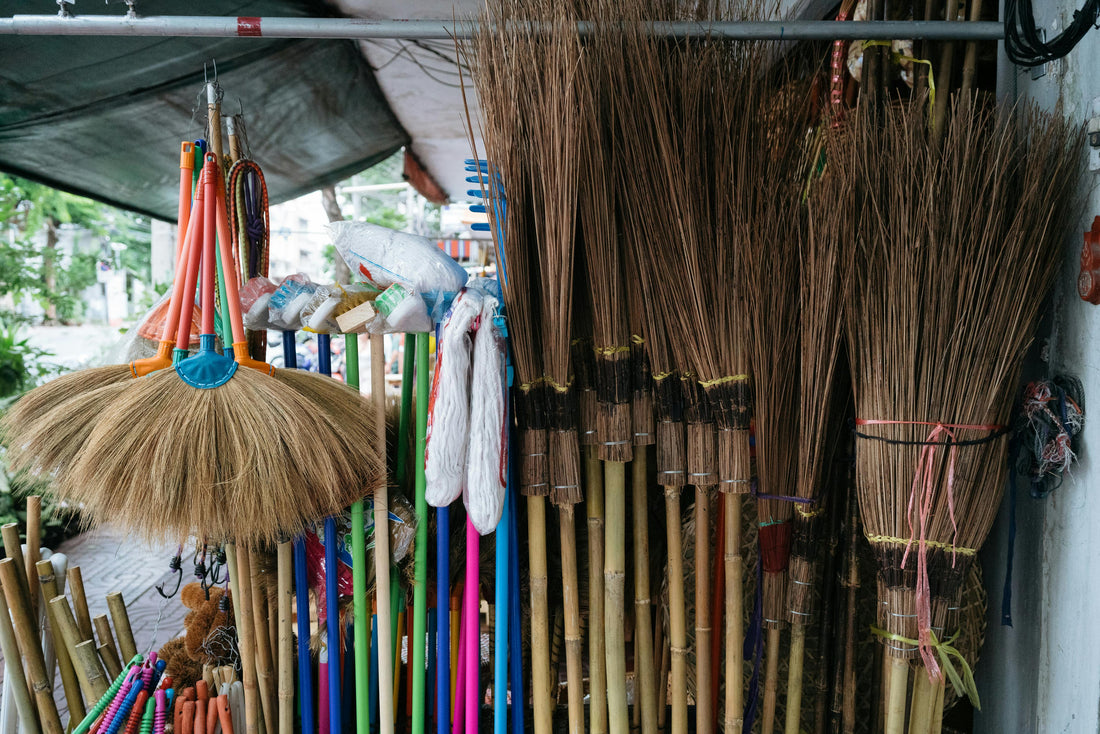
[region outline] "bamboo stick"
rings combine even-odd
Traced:
[[[641,707],[641,734],[656,734],[658,728],[657,719],[657,671],[655,666],[650,593],[648,515],[648,452],[643,448],[635,451],[632,466],[632,493],[635,582],[635,635],[639,649],[635,662],[637,693]]]
[[[858,558],[858,507],[855,501],[851,501],[852,509],[850,524],[850,540],[848,566],[846,624],[845,635],[845,655],[843,679],[842,718],[842,734],[854,734],[856,723],[856,689],[855,654],[856,594],[859,587]]]
[[[661,660],[658,679],[658,729],[662,732],[667,732],[668,714],[668,700],[669,676],[671,661],[671,653],[667,635],[663,634],[665,628],[663,624],[658,621],[656,628],[659,634],[660,643],[659,647]]]
[[[0,527],[0,535],[3,541],[5,556],[16,562],[21,573],[19,580],[22,595],[26,595],[29,604],[30,593],[27,581],[27,575],[23,572],[26,567],[19,528],[17,523],[9,523]]]
[[[627,709],[625,656],[625,577],[626,567],[625,544],[625,509],[626,495],[624,463],[608,461],[604,463],[605,511],[606,525],[604,576],[605,599],[604,626],[609,730],[610,734],[626,734],[630,727]]]
[[[573,583],[563,583],[564,607],[564,637],[566,649],[568,713],[570,734],[584,734],[583,643],[579,602],[579,586],[576,582],[578,574],[577,567],[575,517],[574,504],[564,503],[559,506],[561,549],[561,559],[563,580],[573,579]]]
[[[909,667],[909,662],[904,658],[887,655],[886,662],[885,681],[886,695],[885,734],[904,734],[905,728],[906,699]]]
[[[100,645],[95,647],[98,656],[107,674],[108,678],[112,679],[122,672],[121,664],[118,660],[113,649],[107,645]]]
[[[725,669],[724,734],[739,734],[743,726],[743,711],[744,707],[742,649],[744,641],[743,616],[743,560],[741,553],[742,502],[740,495],[733,493],[723,493],[725,547],[724,558],[726,580],[725,601]]]
[[[67,570],[67,575],[75,618],[83,639],[93,639],[93,624],[91,619],[83,582],[80,566],[72,566]]]
[[[47,615],[49,633],[52,638],[70,717],[79,721],[85,716],[85,710],[78,680],[66,645],[54,616],[53,609],[47,604],[44,610]],[[46,560],[36,563],[36,571],[43,598],[48,600],[60,595],[52,561]]]
[[[593,734],[607,734],[608,725],[604,625],[605,596],[603,570],[604,564],[604,493],[602,468],[595,445],[585,445],[583,449],[584,457],[589,548],[588,588],[589,606],[588,636],[590,693],[589,713],[589,731]]]
[[[9,556],[0,562],[0,580],[9,608],[20,649],[27,665],[28,682],[33,695],[45,734],[62,734],[62,728],[57,709],[52,697],[50,684],[46,673],[44,659],[38,638],[38,633],[30,614],[29,596],[24,585],[26,581],[25,566]]]
[[[977,55],[977,43],[973,41],[967,41],[965,49],[961,88],[963,104],[968,104],[974,87],[974,80],[976,75]],[[971,5],[969,19],[972,23],[981,20],[982,8],[983,4],[982,0],[971,0]]]
[[[378,630],[379,730],[380,734],[394,734],[394,712],[392,700],[388,693],[393,687],[393,647],[391,621],[390,564],[389,535],[388,482],[382,482],[374,492],[375,558],[376,590],[378,609]],[[379,451],[384,463],[386,458],[385,395],[385,370],[384,337],[380,334],[371,334],[371,358],[372,400],[376,410]]]
[[[802,679],[804,663],[805,637],[805,625],[801,623],[793,623],[791,627],[791,639],[790,664],[788,675],[785,726],[785,734],[799,734],[799,724],[802,701]]]
[[[682,549],[682,531],[680,517],[680,496],[682,491],[679,487],[665,486],[667,545],[669,549],[668,573],[670,606],[671,693],[672,701],[671,734],[686,734],[688,730],[687,723],[687,648],[683,558],[673,549]]]
[[[696,731],[711,731],[713,719],[712,660],[711,596],[710,527],[710,488],[703,486],[696,486],[694,511],[696,539],[695,546],[695,599]],[[765,734],[770,734],[770,729],[764,728]]]
[[[278,734],[292,734],[294,727],[294,702],[295,697],[294,680],[295,656],[293,631],[292,607],[294,596],[292,561],[292,545],[288,542],[281,542],[277,547],[278,590],[277,599],[278,623]]]
[[[41,496],[37,495],[27,496],[26,505],[26,565],[25,569],[31,606],[32,616],[37,625],[40,618],[39,611],[39,591],[37,565],[40,560],[41,538]],[[52,669],[49,675],[52,679]]]
[[[944,704],[946,680],[941,679],[936,686],[936,695],[933,710],[932,726],[931,729],[932,734],[941,734],[943,726]]]
[[[528,496],[527,507],[529,564],[530,568],[532,671],[532,694],[534,709],[534,734],[551,734],[552,728],[550,664],[550,634],[548,612],[548,579],[547,574],[545,496]]]
[[[5,661],[5,685],[10,685],[10,689],[23,734],[40,734],[35,708],[35,704],[29,692],[28,682],[24,670],[16,636],[8,609],[0,614],[0,649]]]
[[[250,576],[248,593],[251,598],[253,630],[253,642],[255,654],[256,682],[260,697],[263,715],[263,723],[266,734],[275,734],[275,729],[278,718],[272,652],[269,642],[266,620],[268,616],[265,611],[266,594],[254,552],[245,550],[249,556]]]
[[[245,701],[245,734],[259,734],[260,720],[260,703],[257,688],[255,660],[255,636],[252,616],[251,571],[249,555],[247,549],[238,549],[234,548],[236,560],[235,571],[234,566],[230,564],[230,571],[236,574],[239,596],[235,601],[234,606],[239,606],[241,623],[237,630]]]
[[[77,646],[87,641],[80,632],[66,597],[62,596],[53,596],[48,603],[52,620],[56,621],[59,634],[74,666],[75,672],[85,699],[89,701],[98,701],[108,686],[105,671],[100,662],[94,644],[77,650]],[[91,657],[87,656],[90,649]]]
[[[93,618],[92,622],[98,637],[99,647],[101,658],[105,654],[110,656],[113,663],[117,663],[117,668],[122,669],[122,661],[112,633],[109,621],[106,613]],[[106,653],[102,648],[107,648]],[[103,660],[106,667],[107,661]]]
[[[932,734],[933,711],[936,701],[936,684],[930,680],[924,668],[918,668],[915,674],[911,698],[909,725],[909,734]]]
[[[117,591],[107,594],[106,599],[108,607],[118,640],[123,659],[129,660],[138,654],[122,593]],[[72,577],[70,575],[70,584]]]
[[[761,734],[771,734],[774,728],[777,693],[777,687],[780,640],[780,628],[768,628],[765,643],[766,651],[765,684],[763,699],[761,722]]]

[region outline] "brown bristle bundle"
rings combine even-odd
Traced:
[[[748,494],[751,489],[751,462],[750,437],[748,428],[732,428],[720,427],[717,432],[717,444],[719,488],[723,493]]]
[[[548,430],[550,470],[550,499],[557,506],[576,504],[584,499],[580,481],[581,475],[581,465],[578,440],[575,429],[570,430]]]
[[[548,496],[550,492],[548,432],[544,429],[527,428],[522,430],[521,437],[521,475],[520,492],[526,496]]]
[[[763,626],[767,629],[783,629],[787,624],[787,616],[786,612],[788,579],[786,573],[764,573],[763,578],[762,592],[763,608]]]
[[[643,338],[635,334],[632,338],[631,351],[633,395],[631,411],[633,438],[634,444],[640,446],[652,445],[656,442],[654,407],[652,387],[652,377],[650,373],[648,356],[645,351]]]
[[[102,415],[74,466],[59,479],[66,496],[79,498],[94,523],[120,523],[139,538],[182,540],[192,534],[215,539],[232,539],[240,543],[269,542],[300,532],[306,523],[333,514],[372,491],[385,474],[373,440],[356,441],[318,407],[278,381],[254,370],[240,368],[225,385],[201,391],[183,382],[173,370],[162,370],[131,382]],[[369,426],[374,416],[369,402],[358,406]]]
[[[696,487],[715,487],[719,480],[718,474],[717,431],[705,394],[693,375],[683,375],[681,381],[684,397],[684,410],[687,427],[686,434],[687,482]]]
[[[599,444],[599,455],[602,460],[624,462],[632,459],[633,429],[630,410],[633,393],[631,387],[631,356],[628,347],[597,349],[596,365],[599,402],[598,410]]]

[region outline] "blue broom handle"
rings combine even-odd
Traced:
[[[437,654],[436,677],[437,694],[436,721],[438,734],[451,734],[451,710],[450,692],[451,665],[450,654],[450,566],[449,562],[450,544],[450,530],[449,507],[440,507],[436,509],[437,537],[437,567],[436,571],[437,589]]]
[[[315,730],[312,672],[312,663],[309,643],[310,639],[309,588],[308,584],[305,536],[301,534],[293,543],[296,602],[297,608],[299,697],[301,705],[302,734],[314,734]]]
[[[284,367],[288,369],[297,369],[296,341],[296,332],[293,330],[284,330],[282,333],[282,343]]]

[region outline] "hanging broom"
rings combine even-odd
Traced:
[[[516,374],[512,400],[520,450],[520,493],[527,497],[529,583],[531,598],[531,682],[535,734],[550,734],[552,720],[549,649],[549,614],[547,593],[545,499],[549,492],[545,403],[541,359],[540,322],[537,312],[540,283],[533,277],[537,268],[532,247],[529,216],[531,175],[526,117],[528,73],[525,63],[531,38],[510,22],[518,8],[503,3],[489,6],[470,45],[463,50],[471,65],[480,103],[481,118],[478,128],[485,142],[488,166],[477,169],[492,228],[506,311],[509,322],[509,339]],[[474,123],[466,109],[471,148],[475,148]]]
[[[828,151],[823,150],[826,169],[823,175],[810,181],[807,236],[800,241],[799,280],[801,308],[798,315],[800,362],[798,465],[795,508],[789,580],[788,618],[792,628],[785,725],[785,734],[799,734],[806,627],[812,621],[822,516],[824,509],[823,486],[828,482],[835,443],[842,432],[839,423],[843,404],[834,397],[838,392],[837,366],[842,325],[841,307],[845,282],[841,267],[841,246],[850,236],[852,218],[844,206],[849,201],[852,176],[839,162],[830,165]],[[809,153],[816,157],[818,149]]]
[[[740,187],[734,209],[734,226],[741,243],[738,259],[748,286],[749,349],[755,410],[760,560],[763,572],[762,600],[763,626],[767,629],[765,682],[761,731],[768,734],[773,731],[778,679],[780,632],[787,619],[787,568],[790,554],[791,522],[797,484],[799,424],[799,243],[805,233],[804,212],[800,205],[802,174],[802,134],[809,121],[808,88],[788,82],[782,66],[768,75],[758,76],[752,97],[734,102],[748,107],[743,124],[755,131],[756,147],[751,151],[743,147],[737,164],[744,167],[744,182],[757,181],[750,191]]]
[[[928,129],[918,102],[878,111],[878,125],[868,111],[857,115],[841,146],[857,182],[855,194],[863,247],[848,250],[854,267],[853,302],[846,313],[857,408],[857,481],[863,527],[878,557],[885,604],[885,628],[877,631],[888,651],[886,731],[891,734],[904,730],[908,659],[919,655],[929,679],[955,672],[942,645],[954,626],[946,613],[994,520],[1004,484],[1007,421],[1023,355],[1031,341],[1042,303],[1058,268],[1063,223],[1073,221],[1075,195],[1066,182],[1076,180],[1080,138],[1058,113],[1048,116],[1032,108],[990,109],[972,100],[956,100],[938,145]]]
[[[308,520],[338,511],[377,483],[383,474],[374,445],[348,433],[357,423],[369,423],[373,413],[366,403],[348,406],[346,386],[343,408],[317,404],[270,377],[271,367],[247,359],[235,277],[225,277],[237,362],[214,353],[214,249],[217,207],[205,206],[203,223],[204,345],[200,355],[180,362],[174,370],[162,370],[132,382],[95,426],[79,459],[62,478],[71,497],[81,497],[94,518],[123,523],[138,535],[159,537],[199,532],[211,537],[235,538],[240,545],[252,541],[276,541],[280,535],[297,532]],[[213,157],[207,156],[206,202],[217,200]],[[224,264],[232,264],[229,237],[221,237]],[[348,426],[333,420],[338,414],[349,416]],[[242,475],[240,467],[256,467]],[[151,505],[162,511],[149,514]]]

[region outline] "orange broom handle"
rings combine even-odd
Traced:
[[[173,292],[169,305],[168,315],[162,328],[161,342],[174,342],[177,334],[176,330],[180,322],[180,315],[185,292],[185,282],[186,273],[182,272],[183,268],[189,268],[195,239],[198,235],[198,224],[201,220],[202,192],[202,177],[194,200],[194,205],[200,216],[190,217],[191,196],[187,196],[188,203],[187,228],[177,255]],[[188,336],[191,328],[187,328]]]
[[[215,251],[216,225],[216,206],[204,205],[203,221],[202,284],[202,333],[208,335],[215,334]],[[204,185],[204,197],[209,204],[216,202],[218,178],[215,173],[217,164],[214,154],[208,153],[205,158],[203,173],[207,176]],[[227,291],[227,299],[232,302]]]
[[[180,170],[180,185],[179,204],[177,222],[177,261],[181,256],[185,240],[185,234],[188,230],[190,222],[191,199],[194,159],[194,144],[185,140],[181,145]]]
[[[193,311],[193,299],[198,278],[198,272],[202,256],[203,240],[203,216],[205,208],[205,200],[203,188],[206,180],[205,174],[200,174],[200,185],[195,198],[191,220],[195,225],[192,229],[192,236],[188,246],[187,267],[183,280],[181,296],[178,300],[180,308],[177,313],[176,347],[181,350],[188,350],[190,343],[191,326]],[[188,309],[181,308],[185,299],[188,303]]]
[[[225,285],[232,331],[234,358],[239,364],[271,374],[275,372],[266,362],[252,359],[248,352],[248,345],[244,328],[239,295],[239,280],[236,273],[232,272],[234,260],[229,230],[224,186],[219,185],[214,198],[216,214],[218,239],[221,258],[223,280]]]

